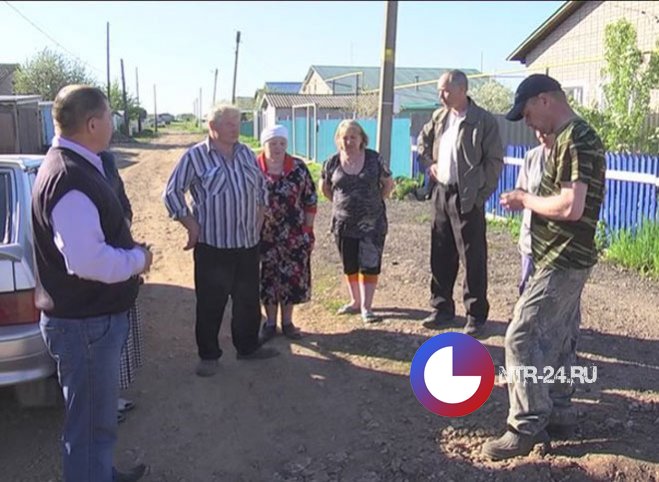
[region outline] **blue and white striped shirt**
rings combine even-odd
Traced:
[[[198,242],[224,249],[237,248],[251,248],[259,242],[260,228],[257,224],[257,208],[267,206],[268,192],[265,179],[257,164],[255,156],[250,148],[240,143],[234,145],[233,160],[228,160],[214,147],[209,137],[191,148],[184,154],[172,172],[163,194],[163,199],[170,216],[175,220],[191,214],[185,199],[185,193],[189,190],[193,200],[192,214],[200,224],[201,230]]]

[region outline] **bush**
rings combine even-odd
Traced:
[[[311,176],[317,188],[319,187],[319,184],[320,176],[322,168],[322,164],[317,162],[310,162],[306,164],[308,169],[309,169]]]
[[[239,141],[244,144],[250,147],[251,149],[255,151],[259,151],[261,150],[261,146],[259,141],[253,137],[245,136],[241,135]]]
[[[147,139],[159,137],[160,133],[156,133],[151,129],[146,128],[148,129],[143,129],[141,132],[137,133],[133,136],[136,139]]]
[[[607,229],[607,225],[605,221],[599,220],[597,223],[594,241],[595,243],[595,247],[598,253],[602,253],[608,248],[609,244]]]
[[[413,194],[416,199],[417,197],[417,191],[424,186],[423,176],[420,173],[415,179],[399,176],[394,179],[395,183],[395,187],[392,193],[392,198],[399,200],[404,200],[408,198],[409,194]]]
[[[522,223],[522,214],[514,214],[514,215],[503,217],[495,217],[487,219],[488,228],[492,228],[496,232],[506,231],[510,234],[516,244],[518,242]]]

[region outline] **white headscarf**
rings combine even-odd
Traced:
[[[275,137],[282,137],[288,140],[288,131],[286,127],[282,125],[274,125],[274,126],[264,129],[261,134],[260,139],[262,146],[269,140]]]

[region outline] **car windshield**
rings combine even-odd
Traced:
[[[12,196],[11,189],[11,179],[8,173],[4,173],[0,172],[0,244],[8,244],[11,239],[12,215],[12,210],[10,209]]]

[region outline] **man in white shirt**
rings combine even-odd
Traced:
[[[464,333],[474,336],[481,336],[489,313],[487,297],[487,252],[484,204],[496,188],[503,165],[503,148],[496,119],[488,112],[478,106],[467,96],[468,84],[466,75],[457,69],[442,75],[438,83],[438,90],[443,107],[434,112],[431,121],[423,127],[417,143],[420,161],[429,167],[430,176],[436,181],[432,194],[433,214],[431,245],[431,304],[433,311],[424,321],[424,326],[432,328],[442,327],[455,319],[455,305],[453,299],[453,291],[460,261],[465,269],[464,300],[466,319]]]

